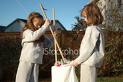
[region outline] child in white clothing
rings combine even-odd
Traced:
[[[104,56],[104,39],[103,34],[101,30],[101,28],[99,28],[99,25],[102,24],[103,20],[103,17],[98,7],[95,3],[94,4],[93,2],[89,4],[84,7],[81,13],[81,16],[83,16],[85,21],[87,25],[86,31],[80,46],[80,53],[79,57],[72,61],[69,65],[73,66],[77,66],[77,65],[81,64],[80,81],[81,82],[95,82],[96,80],[96,67],[102,64],[100,63],[102,60]]]
[[[44,54],[43,50],[44,46],[44,42],[45,42],[47,38],[44,35],[44,34],[48,28],[48,27],[50,23],[50,22],[47,18],[44,22],[43,16],[36,12],[32,12],[29,16],[27,22],[27,23],[23,29],[22,36],[22,49],[21,53],[20,60],[16,76],[16,82],[38,82],[38,76],[39,68],[39,64],[42,64],[43,54]]]

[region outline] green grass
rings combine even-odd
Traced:
[[[123,82],[123,76],[122,78],[112,77],[99,77],[98,79],[97,77],[97,82]]]

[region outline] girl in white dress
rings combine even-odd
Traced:
[[[20,60],[16,76],[16,82],[38,82],[38,76],[39,68],[39,64],[42,64],[43,55],[44,53],[43,49],[44,47],[44,43],[46,40],[47,39],[44,34],[48,28],[48,27],[50,23],[50,22],[47,18],[44,22],[43,16],[36,12],[32,12],[29,16],[27,22],[27,23],[23,29],[22,36],[22,49],[21,53]]]
[[[101,28],[99,28],[99,25],[102,24],[103,20],[103,17],[98,7],[95,3],[94,4],[93,2],[89,4],[84,7],[81,13],[81,16],[85,18],[84,19],[87,25],[86,31],[80,46],[80,54],[76,59],[72,61],[69,65],[73,66],[77,66],[77,65],[81,64],[80,81],[81,82],[95,82],[96,80],[96,67],[100,66],[103,58],[104,56],[104,39],[103,34],[101,30]]]

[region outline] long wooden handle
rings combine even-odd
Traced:
[[[45,18],[46,20],[48,18],[45,12],[42,4],[40,2],[40,8],[43,14],[43,15]]]
[[[58,60],[57,55],[57,47],[55,39],[54,41],[55,53],[55,60],[56,64],[58,61],[57,58]],[[55,9],[53,7],[52,11],[53,19],[53,26],[55,29]],[[55,35],[56,37],[56,34]]]
[[[51,26],[50,28],[51,32],[55,41],[59,51],[61,56],[63,60],[63,62],[65,62],[65,58],[64,57],[61,49],[56,39],[55,34],[54,36]]]
[[[61,56],[63,60],[63,62],[65,62],[65,58],[64,57],[61,49],[57,41],[52,29],[51,26],[49,27],[54,39],[59,51]],[[41,3],[40,2],[40,7],[44,17],[45,17],[45,19],[49,18],[47,16]]]

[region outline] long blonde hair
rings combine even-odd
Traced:
[[[41,27],[44,23],[44,20],[42,15],[37,12],[33,12],[29,14],[31,15],[28,16],[28,18],[27,22],[22,30],[22,39],[23,37],[23,32],[28,29],[33,30],[31,31],[35,31],[39,29],[39,28],[34,26],[33,23],[33,19],[35,18],[39,18],[43,21],[41,21]],[[38,40],[34,41],[37,43],[38,42],[44,41],[44,36],[41,36]]]
[[[42,15],[41,15],[37,12],[32,12],[28,17],[27,23],[25,25],[22,31],[25,31],[27,29],[31,29],[32,31],[36,31],[38,28],[33,25],[33,19],[36,18],[40,18],[42,20],[41,25],[41,26],[44,24],[44,20]]]

